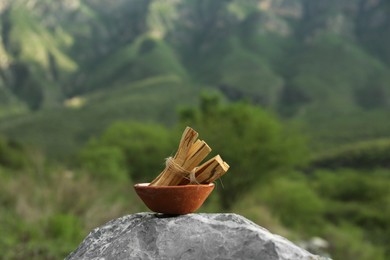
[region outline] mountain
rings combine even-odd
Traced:
[[[336,138],[336,143],[345,139],[328,133],[321,136],[321,129],[328,126],[339,127],[336,117],[343,117],[348,122],[344,128],[348,130],[359,121],[362,113],[371,122],[388,118],[390,114],[390,4],[384,0],[338,0],[324,1],[302,0],[193,0],[189,1],[171,0],[118,0],[109,2],[101,0],[3,0],[0,6],[0,131],[7,135],[36,143],[47,142],[46,132],[55,122],[66,119],[55,132],[69,135],[69,143],[77,143],[107,126],[114,120],[126,119],[157,120],[164,123],[174,122],[176,107],[195,103],[197,94],[203,89],[216,89],[232,101],[245,100],[279,113],[282,117],[306,121],[316,139]],[[356,132],[356,140],[388,136],[388,126],[367,134],[366,127]]]

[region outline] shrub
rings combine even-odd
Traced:
[[[49,236],[55,239],[59,239],[64,243],[73,243],[73,241],[80,241],[83,237],[82,226],[80,222],[80,219],[73,215],[69,214],[55,214],[49,217],[48,224],[48,228],[47,226]]]
[[[322,224],[325,205],[324,201],[316,193],[304,180],[296,180],[285,178],[278,178],[273,181],[265,187],[264,187],[257,193],[280,219],[283,223],[289,227],[301,230],[306,232],[315,234],[318,230],[318,226]]]
[[[90,170],[100,172],[105,171],[106,176],[121,176],[124,169],[133,181],[140,182],[150,182],[164,167],[163,160],[174,152],[175,149],[172,140],[172,135],[165,127],[155,124],[150,124],[130,122],[118,122],[107,129],[99,139],[92,141],[86,146],[81,154],[81,163]]]
[[[221,201],[224,207],[229,207],[238,196],[247,191],[258,182],[264,182],[268,179],[272,178],[278,168],[281,172],[305,164],[306,145],[303,138],[296,134],[291,133],[287,134],[281,123],[273,116],[260,108],[246,103],[222,104],[219,96],[215,95],[204,95],[201,100],[200,107],[193,109],[188,109],[182,112],[181,122],[182,126],[187,125],[191,125],[201,134],[201,138],[207,141],[211,148],[222,156],[222,157],[231,167],[228,173],[223,178],[223,182],[227,188],[225,189],[220,189],[221,195]]]
[[[81,152],[80,157],[84,167],[95,176],[100,179],[105,179],[118,181],[125,180],[129,177],[125,169],[125,160],[123,152],[118,147],[112,146],[103,146],[99,145],[96,141],[91,141],[83,151]]]
[[[325,228],[324,237],[328,241],[330,241],[330,246],[329,251],[333,259],[350,259],[369,260],[373,259],[378,260],[382,260],[387,259],[382,248],[374,245],[364,238],[364,233],[358,227],[348,224],[343,224],[338,226],[329,226]]]
[[[8,140],[0,136],[0,166],[5,166],[3,167],[18,169],[22,168],[26,166],[27,162],[23,147],[18,143],[13,141]]]
[[[312,167],[319,168],[337,168],[344,167],[360,169],[370,169],[380,167],[390,167],[390,139],[380,139],[380,140],[360,142],[356,143],[352,145],[347,145],[332,152],[325,153],[314,158],[311,163]]]
[[[325,171],[317,171],[314,176],[314,186],[320,195],[326,202],[325,214],[327,221],[336,225],[341,225],[344,223],[349,223],[349,225],[353,225],[360,230],[364,234],[362,236],[376,246],[381,246],[387,250],[386,254],[390,255],[390,252],[387,247],[390,236],[390,175],[388,170],[379,170],[367,172],[363,171],[348,170],[344,169],[333,172]]]

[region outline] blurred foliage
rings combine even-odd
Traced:
[[[44,155],[39,156],[12,144],[9,140],[2,138],[0,158],[3,163],[0,172],[0,249],[6,259],[55,259],[62,258],[75,248],[88,231],[110,219],[129,213],[146,210],[131,188],[132,182],[150,182],[164,167],[164,159],[175,152],[184,126],[190,125],[196,129],[204,140],[231,165],[231,169],[217,185],[216,190],[204,205],[203,210],[207,212],[231,211],[247,217],[272,231],[298,242],[318,236],[327,240],[331,244],[325,251],[335,259],[386,259],[390,254],[387,246],[390,238],[390,172],[385,164],[379,166],[374,159],[380,159],[380,154],[387,154],[386,142],[373,142],[368,145],[357,145],[366,154],[361,158],[373,158],[371,164],[356,157],[352,166],[356,169],[341,169],[347,164],[334,164],[335,171],[319,169],[318,159],[311,163],[307,145],[308,139],[301,134],[299,128],[286,127],[275,115],[248,103],[228,103],[217,93],[205,92],[201,98],[198,107],[181,108],[179,124],[171,128],[154,123],[119,122],[112,125],[98,137],[93,137],[80,151],[78,157],[78,167],[72,170],[63,168],[61,164],[44,160]],[[344,155],[355,149],[347,147],[331,157],[343,161]],[[358,168],[360,161],[365,171]],[[319,154],[316,158],[328,158]],[[19,165],[18,160],[26,162]],[[373,170],[375,164],[379,169]]]
[[[362,168],[369,169],[379,167],[390,167],[390,139],[380,139],[371,141],[358,142],[352,145],[348,145],[333,151],[327,151],[326,153],[322,153],[318,154],[313,158],[311,163],[313,167],[318,168],[338,168],[342,167],[355,168]]]
[[[241,200],[235,204],[234,211],[255,220],[259,224],[287,237],[295,241],[307,240],[311,237],[318,236],[326,239],[329,243],[329,247],[325,250],[334,259],[387,259],[390,253],[388,248],[390,220],[389,210],[390,188],[390,173],[389,169],[366,172],[348,169],[350,170],[339,170],[335,172],[318,170],[309,175],[304,175],[298,172],[276,178],[266,185],[258,185]],[[281,222],[284,227],[280,227]]]
[[[100,134],[116,120],[126,120],[130,118],[142,122],[163,122],[167,125],[171,125],[177,120],[176,107],[185,104],[192,104],[196,102],[196,93],[190,85],[183,85],[179,79],[173,76],[161,76],[147,79],[124,85],[115,85],[109,90],[104,89],[78,99],[82,104],[78,107],[65,107],[55,110],[45,110],[32,114],[28,118],[20,117],[5,118],[0,125],[0,131],[11,138],[33,146],[38,146],[45,151],[48,157],[62,161],[71,159],[91,136]]]
[[[336,116],[331,114],[318,116],[304,122],[304,134],[308,136],[311,139],[310,146],[313,151],[315,156],[321,156],[321,154],[326,154],[344,150],[357,145],[357,149],[360,150],[359,146],[372,146],[368,143],[384,142],[389,137],[390,129],[390,110],[379,110],[375,109],[370,111],[349,113],[345,115],[338,115]]]
[[[120,173],[121,176],[114,176],[122,180],[123,173],[128,174],[127,178],[139,182],[151,182],[164,167],[164,159],[171,155],[175,150],[170,134],[166,128],[155,124],[149,124],[133,123],[117,123],[112,126],[97,140],[93,140],[85,147],[81,153],[81,161],[89,171],[94,172],[104,178],[112,179],[111,174]]]
[[[346,223],[341,225],[336,226],[332,226],[326,227],[322,236],[332,243],[330,245],[329,251],[333,259],[352,259],[371,260],[369,259],[383,260],[388,259],[388,253],[383,253],[386,248],[386,244],[384,247],[376,246],[371,243],[365,238],[363,233],[360,229],[355,226]]]
[[[223,207],[229,207],[239,196],[257,182],[265,181],[273,177],[276,173],[276,168],[282,172],[305,164],[306,152],[307,152],[303,137],[298,135],[298,133],[286,133],[279,122],[276,117],[255,106],[246,103],[224,104],[221,102],[221,98],[218,94],[204,93],[198,108],[183,109],[181,116],[181,125],[190,125],[194,127],[214,150],[221,154],[222,158],[231,165],[230,173],[223,178],[223,183],[230,187],[228,190],[221,189],[221,198]],[[240,174],[240,179],[235,176]]]
[[[321,218],[325,208],[325,204],[321,198],[307,183],[304,179],[289,179],[284,177],[276,179],[269,183],[264,187],[258,188],[257,195],[260,198],[267,204],[275,215],[279,217],[282,222],[286,225],[297,230],[303,230],[306,232],[311,232],[314,234],[318,231],[318,227],[323,225]]]
[[[364,235],[363,237],[375,244],[383,246],[386,251],[387,257],[390,253],[387,246],[390,238],[390,206],[389,202],[390,196],[390,174],[389,170],[380,170],[365,172],[350,170],[339,170],[335,172],[320,171],[315,173],[316,179],[314,184],[318,192],[325,200],[327,205],[325,215],[328,221],[338,225],[345,223],[359,227]]]
[[[351,143],[360,138],[367,139],[386,136],[390,129],[389,123],[379,121],[389,117],[390,91],[388,32],[390,18],[386,0],[379,0],[363,10],[357,1],[329,1],[325,3],[295,0],[270,4],[259,4],[254,1],[230,1],[216,0],[167,2],[128,0],[107,4],[101,0],[81,0],[72,7],[63,2],[40,0],[34,5],[27,4],[27,0],[7,1],[0,16],[1,37],[0,46],[1,66],[0,91],[0,131],[10,137],[45,148],[50,156],[71,157],[89,135],[98,135],[116,120],[150,120],[167,125],[175,124],[174,110],[178,105],[193,104],[201,89],[218,89],[232,102],[244,100],[272,110],[286,118],[308,123],[315,146],[334,146],[340,143]],[[53,138],[46,131],[53,122],[65,116],[69,119],[55,134],[64,138]],[[74,100],[81,100],[79,107],[70,105]],[[361,124],[360,115],[365,117],[367,124]],[[351,129],[358,130],[353,134],[349,133]]]
[[[25,153],[25,149],[18,142],[12,141],[0,136],[0,166],[19,169],[24,167],[27,163],[27,157]]]
[[[125,159],[124,154],[120,148],[113,146],[109,146],[110,144],[106,146],[102,146],[93,139],[81,153],[80,155],[83,166],[96,176],[96,177],[100,179],[104,179],[116,181],[122,181],[128,179],[129,177],[126,172],[125,167]]]
[[[207,212],[233,211],[295,241],[306,240],[313,236],[323,237],[331,244],[327,251],[335,259],[390,259],[390,221],[390,156],[390,112],[389,39],[390,9],[387,1],[262,1],[215,0],[189,1],[123,1],[81,0],[74,6],[65,1],[38,0],[31,4],[26,0],[6,1],[0,15],[0,133],[0,187],[0,259],[60,259],[73,250],[90,229],[112,218],[145,209],[130,187],[133,182],[150,182],[164,167],[164,159],[175,152],[181,132],[187,124],[192,126],[231,167],[203,208]],[[197,97],[202,90],[221,91],[221,96],[206,91],[196,107]]]
[[[362,110],[361,108],[371,109],[387,107],[389,96],[389,92],[387,86],[390,79],[387,72],[389,69],[377,60],[372,58],[363,51],[355,46],[355,44],[336,35],[324,33],[319,35],[308,44],[304,50],[295,52],[291,59],[285,65],[283,72],[289,85],[285,88],[286,99],[281,104],[281,109],[287,113],[284,114],[308,119],[318,117],[324,114],[328,116],[347,114]],[[337,63],[333,62],[337,59]]]
[[[93,174],[88,174],[79,170],[75,171],[66,170],[55,166],[46,166],[43,171],[37,172],[33,168],[27,167],[19,171],[0,168],[0,234],[0,249],[2,259],[62,259],[72,251],[90,231],[93,228],[113,218],[145,209],[132,190],[130,181],[113,179],[108,181]]]

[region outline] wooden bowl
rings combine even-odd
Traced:
[[[135,191],[149,209],[155,212],[175,215],[192,213],[198,210],[215,187],[213,183],[208,184],[192,185],[168,186],[148,186],[149,183],[134,184]]]

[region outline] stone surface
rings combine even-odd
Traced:
[[[150,213],[138,213],[113,220],[102,226],[93,230],[73,253],[68,256],[66,260],[85,259],[103,260],[126,259],[260,259],[264,260],[285,259],[325,259],[318,256],[313,255],[282,237],[272,233],[237,214],[191,214],[172,217]]]

